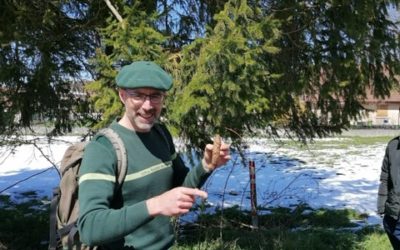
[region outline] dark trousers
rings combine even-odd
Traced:
[[[394,250],[400,250],[400,220],[396,220],[393,218],[387,215],[385,215],[383,219],[383,225],[384,229],[387,234],[392,246]]]

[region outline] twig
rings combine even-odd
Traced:
[[[112,4],[110,1],[111,0],[104,0],[111,11],[113,13],[120,23],[123,23],[123,19],[122,17],[116,9]]]
[[[240,201],[240,206],[243,207],[243,203],[245,194],[245,190],[247,190],[250,184],[250,180],[248,180],[245,187],[244,186],[244,191],[242,192],[241,203]],[[277,153],[276,152],[282,147],[280,145],[274,152],[270,154],[271,156],[268,156],[267,159],[269,158],[273,155]],[[257,172],[261,170],[262,169],[260,168],[255,171]]]
[[[232,163],[232,167],[229,172],[228,176],[227,176],[224,184],[222,198],[221,205],[221,209],[220,226],[220,236],[222,239],[222,228],[224,212],[224,208],[225,194],[227,186],[229,179],[232,174],[234,168],[236,164],[238,158],[237,156],[233,164]]]
[[[21,183],[30,179],[47,171],[53,168],[57,171],[58,174],[60,179],[61,179],[61,174],[56,165],[43,151],[36,143],[37,139],[33,139],[33,141],[32,145],[37,149],[38,149],[41,154],[52,166],[44,170],[29,176],[12,184],[1,190],[0,189],[0,193],[2,193],[7,190]]]
[[[264,206],[268,203],[270,203],[282,197],[282,195],[285,191],[289,189],[289,188],[297,179],[303,175],[304,174],[299,174],[293,178],[274,198],[268,201],[264,202],[263,206]]]
[[[47,161],[51,163],[52,167],[50,167],[56,169],[56,170],[58,174],[60,179],[61,179],[61,174],[55,163],[50,159],[49,158],[43,151],[36,143],[33,143],[34,147],[38,149],[42,155]]]

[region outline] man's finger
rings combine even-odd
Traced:
[[[230,148],[230,144],[227,144],[222,142],[221,146],[221,150],[229,150]],[[212,150],[213,148],[213,144],[206,144],[206,145],[205,149],[208,150]]]
[[[230,149],[230,144],[228,144],[222,143],[221,147],[222,148],[220,149],[225,151]]]
[[[198,196],[204,199],[205,199],[209,196],[208,195],[205,191],[199,189],[189,188],[183,188],[183,193],[189,195]]]
[[[206,145],[205,149],[208,150],[210,150],[210,152],[213,148],[213,144],[206,144]]]

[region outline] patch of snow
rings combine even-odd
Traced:
[[[347,149],[321,147],[316,150],[298,150],[288,147],[282,147],[272,141],[263,139],[249,139],[248,148],[245,152],[247,159],[255,161],[256,171],[257,205],[267,207],[274,207],[279,206],[292,207],[302,203],[307,203],[313,208],[328,208],[335,209],[350,208],[369,215],[366,223],[375,224],[381,224],[381,219],[376,213],[376,202],[381,164],[384,154],[386,143],[381,143],[367,146],[363,145],[355,145]],[[53,188],[59,184],[59,176],[53,164],[58,165],[65,150],[73,142],[77,142],[80,138],[71,136],[57,138],[49,144],[45,137],[39,139],[35,142],[42,152],[32,145],[20,145],[11,155],[7,148],[0,148],[0,191],[2,195],[9,195],[15,200],[21,199],[21,193],[35,190],[39,196],[51,197]],[[203,187],[209,194],[208,202],[215,207],[226,207],[238,205],[243,209],[250,210],[250,188],[248,167],[242,165],[241,159],[233,152],[231,161],[225,166],[216,170],[210,177]],[[333,137],[322,141],[340,140]],[[8,190],[7,188],[15,183],[19,183]]]

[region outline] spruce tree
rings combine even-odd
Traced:
[[[92,127],[96,129],[106,126],[123,113],[124,109],[118,95],[115,80],[116,75],[121,67],[134,61],[143,60],[154,61],[163,66],[166,62],[166,55],[163,50],[163,45],[165,42],[165,37],[154,28],[155,18],[155,12],[151,16],[139,7],[140,3],[139,1],[132,6],[125,6],[122,10],[121,14],[123,18],[122,22],[113,17],[107,20],[108,24],[101,32],[102,48],[97,49],[95,60],[93,60],[97,73],[96,80],[87,85],[87,90],[89,91],[95,112],[103,116],[95,118]]]
[[[249,6],[245,0],[235,0],[226,4],[224,10],[215,16],[216,25],[205,38],[200,38],[183,49],[181,62],[179,64],[176,85],[174,95],[175,99],[170,104],[168,120],[172,125],[180,128],[181,135],[193,144],[202,148],[209,137],[216,132],[239,142],[244,132],[267,126],[271,120],[277,119],[281,115],[270,112],[271,97],[276,94],[270,92],[271,81],[282,76],[278,72],[270,72],[270,63],[269,56],[278,53],[280,49],[273,44],[280,37],[279,24],[272,18],[265,16],[257,6]]]

